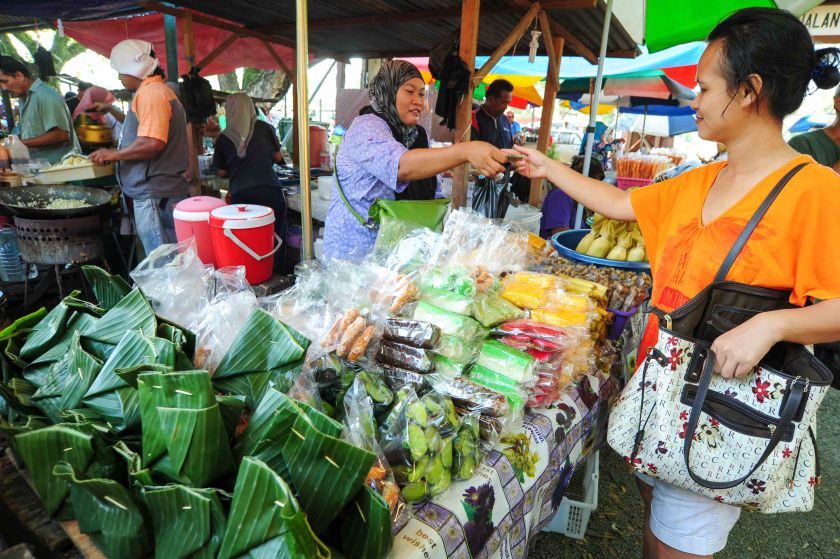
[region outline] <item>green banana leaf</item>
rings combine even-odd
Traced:
[[[81,267],[82,272],[89,284],[100,306],[107,310],[112,308],[118,304],[124,297],[130,293],[131,289],[122,277],[110,274],[98,266],[86,265]]]
[[[61,422],[59,414],[62,410],[60,406],[62,399],[62,395],[68,374],[71,357],[68,353],[63,358],[51,365],[45,383],[39,387],[30,401],[55,423]]]
[[[53,467],[61,461],[70,463],[77,469],[83,471],[87,469],[94,456],[93,437],[73,428],[62,426],[53,426],[19,434],[15,438],[20,457],[32,476],[33,483],[48,515],[55,516],[62,507],[69,493],[69,485],[64,479],[53,475]]]
[[[271,373],[267,372],[255,372],[219,379],[213,376],[213,384],[216,390],[222,393],[244,397],[246,406],[251,409],[255,408],[261,400],[269,384]]]
[[[193,359],[195,350],[195,334],[191,331],[175,323],[158,316],[157,319],[159,325],[157,335],[162,338],[167,339],[180,346],[190,361]],[[182,346],[179,343],[179,338],[183,338],[184,342]]]
[[[156,359],[155,348],[150,339],[134,331],[126,331],[84,396],[83,402],[109,421],[115,431],[120,432],[139,424],[139,404],[136,390],[116,373],[117,369],[122,369],[144,364],[154,363]],[[114,312],[115,308],[108,312]]]
[[[89,315],[96,318],[99,318],[104,315],[107,310],[94,304],[79,298],[81,292],[75,289],[72,293],[63,299],[63,303],[71,309],[71,311]]]
[[[153,310],[139,289],[134,289],[117,304],[97,320],[95,324],[83,332],[82,335],[92,340],[114,345],[118,343],[128,331],[136,331],[147,336],[154,336],[157,328],[157,322]]]
[[[64,334],[67,323],[71,313],[71,309],[65,304],[61,302],[42,320],[35,326],[29,334],[19,353],[20,358],[26,360],[30,360],[34,357],[39,355],[51,346],[51,342],[55,342]]]
[[[138,453],[131,449],[125,441],[119,440],[112,448],[116,454],[122,457],[126,464],[129,477],[132,483],[132,487],[138,489],[138,494],[143,487],[155,485],[150,470],[142,466],[142,459]]]
[[[353,501],[342,513],[340,530],[342,545],[342,549],[347,556],[356,559],[380,559],[387,556],[393,544],[391,516],[390,508],[380,495],[369,487],[364,486]]]
[[[35,385],[23,378],[12,378],[6,383],[0,383],[0,395],[9,407],[9,411],[13,410],[25,416],[39,415],[39,409],[33,406],[31,400],[37,389]]]
[[[310,343],[303,335],[260,309],[254,309],[215,371],[214,379],[222,379],[244,374],[266,372],[281,368],[303,358]]]
[[[226,520],[224,510],[215,490],[205,490],[189,488],[181,485],[171,485],[162,487],[146,488],[144,492],[145,501],[150,513],[154,529],[156,557],[176,559],[213,559],[218,551],[225,530]]]
[[[293,425],[300,412],[294,401],[284,394],[276,390],[269,388],[264,394],[257,407],[251,417],[240,441],[233,447],[238,461],[247,456],[255,456],[267,464],[277,473],[284,476],[288,473],[282,457],[281,443]]]
[[[81,532],[88,534],[107,557],[115,559],[139,559],[146,556],[149,547],[146,526],[140,509],[127,489],[114,480],[99,478],[89,478],[68,462],[61,461],[53,467],[53,474],[70,486],[70,497]]]
[[[315,535],[307,522],[306,515],[293,496],[287,483],[264,463],[252,457],[246,457],[242,462],[237,479],[227,525],[219,554],[219,559],[231,559],[235,557],[296,559],[301,558],[330,558],[330,551]]]
[[[92,385],[99,374],[103,363],[82,349],[79,332],[75,332],[69,347],[69,366],[62,392],[62,396],[59,406],[62,411],[77,407],[81,402],[84,395]]]
[[[208,374],[205,370],[164,374],[156,372],[144,373],[137,377],[143,428],[143,465],[177,482],[198,487],[202,487],[222,476],[234,471],[234,465],[226,428]]]
[[[374,454],[334,437],[329,436],[317,430],[310,418],[301,413],[281,444],[282,455],[287,468],[290,483],[294,487],[316,533],[322,533],[359,490],[375,459]]]
[[[238,396],[220,395],[216,395],[216,400],[219,407],[229,440],[233,438],[245,408],[245,401],[244,397]]]
[[[29,330],[33,328],[48,314],[45,308],[41,308],[36,311],[20,318],[16,320],[11,324],[2,330],[0,330],[0,342],[23,330]]]
[[[75,313],[69,319],[63,336],[52,345],[52,347],[37,357],[31,362],[30,366],[34,366],[51,363],[61,359],[64,354],[69,350],[73,337],[78,333],[92,326],[96,319],[91,315],[83,313]]]
[[[48,427],[49,423],[43,418],[30,415],[19,419],[9,417],[8,421],[0,415],[0,429],[4,434],[11,450],[15,456],[20,458],[21,456],[17,442],[16,436],[20,434],[29,432]]]

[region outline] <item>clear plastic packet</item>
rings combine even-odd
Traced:
[[[468,480],[472,478],[481,462],[485,453],[490,449],[491,445],[481,440],[481,415],[478,411],[461,415],[461,425],[453,442],[453,455],[452,474],[454,479],[461,480]]]
[[[502,283],[502,297],[521,309],[532,309],[542,307],[547,303],[550,295],[561,288],[561,280],[556,276],[534,272],[518,272],[505,277]]]
[[[399,401],[380,429],[380,445],[393,469],[396,480],[402,487],[403,496],[407,502],[418,502],[442,493],[450,486],[452,480],[453,444],[461,424],[452,400],[433,391],[419,398],[411,388],[403,388],[397,396]]]
[[[353,363],[362,361],[371,348],[375,338],[377,339],[381,336],[382,326],[382,320],[374,313],[367,309],[361,309],[357,307],[351,307],[345,311],[337,314],[330,328],[320,341],[320,349],[326,352],[334,352],[337,357],[344,358]],[[371,352],[375,355],[375,351]]]
[[[432,388],[426,379],[426,376],[420,373],[403,369],[397,367],[383,366],[382,371],[382,377],[387,386],[395,393],[404,388],[410,388],[417,394],[422,396]]]
[[[296,282],[293,286],[277,294],[259,300],[259,307],[303,334],[311,340],[318,340],[322,338],[333,322],[333,312],[329,304],[328,297],[327,277],[322,265],[316,261],[312,261],[299,264],[295,267]]]
[[[435,365],[434,354],[429,350],[387,340],[381,340],[376,357],[377,362],[381,364],[411,370],[420,373],[429,373],[434,369]]]
[[[450,213],[444,226],[444,230],[429,260],[430,265],[441,267],[459,265],[471,270],[483,265],[491,274],[498,274],[504,271],[521,270],[526,267],[528,258],[527,253],[528,238],[525,232],[508,224],[501,224],[470,210],[459,209]]]
[[[378,493],[385,501],[391,510],[392,525],[396,525],[404,514],[408,514],[408,508],[394,477],[393,472],[385,456],[376,439],[377,432],[373,408],[369,394],[361,378],[357,377],[351,385],[346,394],[343,401],[344,411],[342,438],[356,446],[370,451],[377,457],[365,480],[365,484]]]
[[[536,376],[534,372],[536,360],[532,355],[496,340],[487,340],[482,345],[477,361],[477,365],[503,376],[516,383],[522,384],[532,382]]]
[[[473,300],[473,315],[483,326],[489,328],[524,316],[524,312],[518,307],[503,297],[497,291],[488,291],[483,293],[478,293]]]
[[[441,235],[426,228],[421,228],[408,233],[388,252],[374,251],[369,260],[396,273],[411,274],[421,272],[427,268],[430,258],[438,243]]]
[[[383,335],[384,340],[405,344],[424,349],[430,349],[436,346],[440,337],[440,329],[432,323],[423,321],[397,318],[390,318],[386,320]]]
[[[207,370],[212,376],[253,309],[257,308],[257,298],[246,279],[244,266],[222,268],[214,272],[215,294],[212,299],[204,308],[203,317],[188,326],[196,334],[196,342],[194,364],[198,368]]]
[[[299,387],[308,399],[313,399],[312,392],[321,403],[321,407],[327,415],[334,416],[337,409],[341,409],[341,403],[345,393],[355,379],[356,371],[349,367],[336,355],[330,352],[313,359],[308,358],[303,368]]]
[[[181,243],[161,245],[154,250],[129,274],[150,301],[156,313],[163,318],[185,327],[200,320],[204,314],[204,307],[212,296],[213,267],[206,268],[197,255],[194,240],[190,239]]]

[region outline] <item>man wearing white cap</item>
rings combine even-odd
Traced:
[[[101,149],[91,154],[90,158],[97,163],[118,161],[118,177],[123,193],[132,199],[136,229],[147,254],[160,245],[176,241],[172,212],[175,204],[188,196],[188,184],[184,176],[188,166],[188,154],[185,112],[172,89],[164,82],[164,74],[149,42],[131,39],[118,43],[111,51],[110,64],[119,74],[119,78],[125,88],[135,93],[125,118],[119,150]]]

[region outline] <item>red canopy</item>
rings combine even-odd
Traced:
[[[153,43],[156,56],[160,59],[162,68],[166,69],[166,56],[163,14],[152,14],[142,16],[86,22],[63,21],[65,33],[86,47],[108,58],[112,47],[120,41],[131,38],[144,40]],[[259,39],[241,38],[236,40],[202,70],[202,75],[212,75],[234,71],[237,68],[246,66],[260,69],[271,70],[279,69],[278,65]],[[229,37],[230,32],[194,22],[193,29],[196,54],[196,62],[199,62]],[[184,37],[181,19],[177,25],[179,72],[184,75],[189,67],[185,56]],[[281,45],[271,44],[274,49],[289,69],[293,71],[295,54],[293,49]]]

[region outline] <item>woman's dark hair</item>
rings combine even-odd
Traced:
[[[28,66],[20,60],[11,56],[0,56],[0,72],[13,77],[18,71],[27,78],[32,78],[32,74]]]
[[[597,180],[602,180],[606,177],[602,163],[597,158],[592,158],[590,162],[590,167],[588,176]],[[585,161],[585,157],[577,155],[573,157],[570,165],[572,169],[582,174]]]
[[[838,49],[828,48],[815,51],[813,42],[805,25],[791,13],[783,10],[767,8],[747,8],[736,12],[718,24],[707,37],[708,42],[721,40],[724,63],[723,68],[730,91],[736,92],[741,85],[754,88],[748,79],[751,74],[761,76],[762,84],[758,97],[765,100],[770,113],[779,120],[799,108],[812,80],[819,89],[830,89],[840,84],[840,72],[837,67]]]

